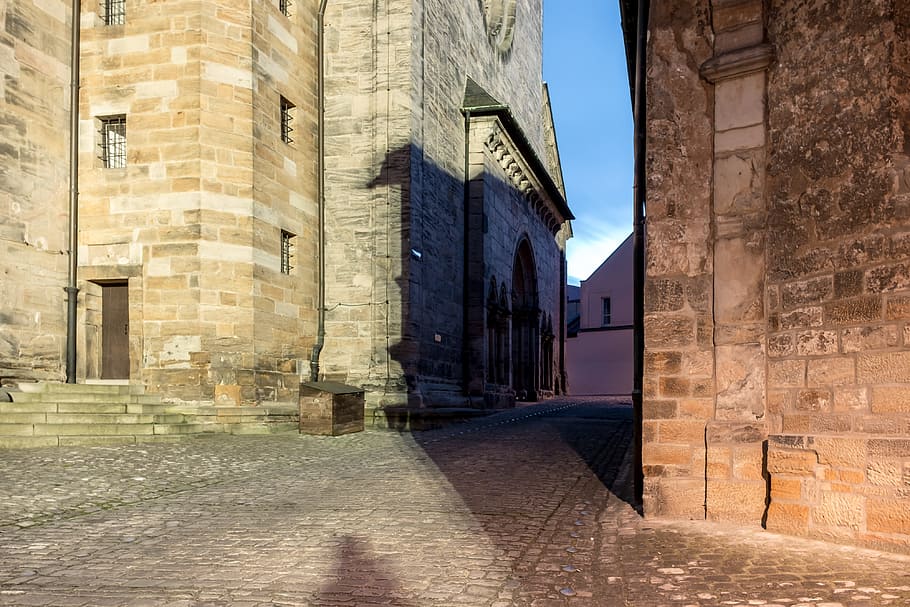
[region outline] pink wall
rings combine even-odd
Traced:
[[[633,330],[627,330],[596,332],[582,332],[576,337],[567,340],[568,393],[572,395],[598,395],[631,394],[633,383]]]
[[[568,339],[566,348],[569,395],[630,394],[632,390],[633,309],[632,240],[630,235],[601,265],[587,280],[581,282],[581,328],[577,336]],[[603,298],[611,298],[611,316],[609,326],[602,326]]]

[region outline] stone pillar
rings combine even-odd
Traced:
[[[687,2],[652,2],[648,35],[647,126],[647,221],[644,337],[645,353],[642,404],[642,433],[643,507],[645,515],[689,519],[703,519],[705,494],[705,429],[714,412],[714,381],[711,204],[713,149],[713,118],[710,85],[701,76],[697,68],[713,56],[710,0],[691,0]]]
[[[714,86],[714,173],[713,196],[714,276],[715,412],[706,429],[706,516],[714,520],[731,520],[757,524],[763,515],[767,488],[762,469],[763,443],[767,435],[765,420],[766,346],[765,333],[766,216],[765,189],[767,129],[766,107],[767,69],[774,54],[766,43],[762,0],[713,0],[712,17],[715,34],[714,57],[703,64],[700,74]]]

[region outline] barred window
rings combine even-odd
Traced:
[[[295,235],[282,229],[281,232],[281,244],[280,267],[281,273],[290,275],[293,268],[292,263],[294,259],[295,250]]]
[[[280,99],[280,111],[281,115],[280,119],[281,123],[281,137],[283,142],[289,144],[293,143],[293,139],[291,135],[294,129],[292,125],[296,108],[292,103],[282,96]]]
[[[100,156],[103,168],[126,168],[126,115],[121,115],[100,118]]]
[[[282,14],[288,17],[291,17],[291,12],[292,0],[279,0],[279,8]]]
[[[123,25],[125,22],[125,8],[126,0],[102,0],[101,11],[103,20],[106,25]]]

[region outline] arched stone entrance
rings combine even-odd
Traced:
[[[538,369],[540,334],[540,315],[536,266],[532,249],[527,238],[523,238],[517,248],[513,264],[512,283],[512,357],[512,385],[518,400],[533,401],[538,399]]]

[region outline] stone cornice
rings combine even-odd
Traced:
[[[767,69],[774,59],[774,50],[770,44],[762,44],[729,52],[714,57],[705,62],[700,69],[701,76],[713,84],[719,81],[742,76],[755,72]]]
[[[574,217],[565,215],[564,200],[554,200],[540,176],[536,174],[527,158],[522,152],[521,146],[518,146],[500,120],[494,119],[493,126],[484,140],[485,147],[503,170],[510,185],[519,192],[550,232],[556,234],[564,222]],[[550,178],[547,174],[544,179]]]

